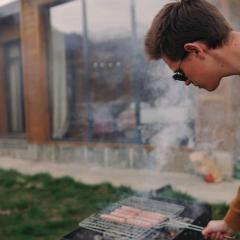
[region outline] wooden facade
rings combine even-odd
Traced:
[[[42,143],[49,140],[49,121],[48,98],[48,90],[46,72],[45,44],[43,30],[43,20],[40,8],[38,4],[32,4],[32,1],[22,1],[20,16],[8,16],[0,21],[1,28],[0,47],[0,63],[1,72],[4,73],[4,50],[3,48],[4,44],[17,40],[21,42],[22,60],[23,67],[24,105],[25,111],[26,137],[30,143]],[[0,82],[0,107],[1,111],[0,120],[0,133],[4,135],[8,135],[7,128],[7,115],[6,102],[7,100],[5,88],[6,82],[5,75],[1,73]],[[20,22],[12,20],[14,19],[20,19]],[[40,5],[40,1],[33,1],[39,3]]]
[[[12,24],[6,24],[6,20],[11,22],[11,16],[7,19],[0,19],[0,25],[2,22],[0,42],[1,46],[6,42],[17,40],[21,42],[22,64],[23,83],[24,89],[25,131],[24,136],[29,144],[46,144],[56,142],[52,140],[51,133],[51,101],[49,91],[48,63],[46,33],[48,25],[46,22],[46,8],[69,1],[64,0],[21,0],[21,5],[19,15],[19,22],[12,22]],[[6,80],[2,74],[0,80],[0,108],[2,113],[0,117],[0,133],[3,137],[8,136],[6,100],[6,94],[4,85]],[[76,141],[72,144],[72,146],[85,144],[87,146],[91,145],[91,143],[87,143],[87,138],[85,133],[81,133],[82,129],[73,126],[69,128],[69,132],[79,135],[83,134],[82,140]],[[99,143],[98,146],[106,146],[114,148],[128,146],[133,147],[134,144]],[[130,89],[131,85],[128,78],[123,84],[124,92],[126,94],[133,94],[132,90]],[[79,106],[81,101],[84,101],[83,94],[85,90],[81,83],[77,83],[79,90]],[[102,97],[99,93],[97,83],[93,81],[94,94],[96,94],[92,97],[97,99]],[[115,93],[109,89],[107,94],[105,94],[106,99],[114,98],[119,93],[118,88]],[[4,58],[2,48],[0,48],[0,68],[5,68],[3,62]],[[143,146],[150,150],[153,148],[148,145]],[[66,144],[66,139],[62,139],[61,143]],[[87,118],[87,114],[82,111],[83,116],[85,113],[85,121]],[[92,147],[96,147],[97,143],[92,143]],[[85,124],[82,128],[86,128]],[[71,144],[69,141],[67,144]]]
[[[23,62],[24,66],[23,71],[25,90],[25,106],[26,112],[27,140],[31,143],[44,143],[48,141],[50,137],[49,110],[48,89],[46,61],[46,42],[44,36],[44,20],[41,8],[42,4],[53,2],[51,1],[39,1],[23,0],[21,3],[21,35]]]

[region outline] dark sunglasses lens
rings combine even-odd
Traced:
[[[177,72],[173,75],[173,79],[179,81],[186,81],[187,78],[186,77],[183,73],[178,71],[179,72]]]

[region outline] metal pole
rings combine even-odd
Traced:
[[[85,100],[87,108],[87,139],[90,143],[92,141],[93,135],[93,114],[91,100],[91,84],[89,76],[90,74],[89,63],[90,65],[89,52],[89,46],[88,29],[87,14],[87,10],[86,1],[84,0],[82,0],[83,21],[83,47],[84,67],[84,73],[85,93]]]
[[[135,0],[131,0],[131,18],[132,38],[132,64],[133,68],[132,73],[132,77],[134,90],[135,110],[135,116],[136,124],[135,129],[136,143],[140,143],[142,142],[141,137],[141,130],[140,125],[141,127],[140,110],[141,106],[140,105],[140,84],[138,83],[137,72],[137,32],[136,15],[136,11]]]

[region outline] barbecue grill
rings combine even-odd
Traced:
[[[191,226],[206,226],[211,217],[209,207],[198,203],[191,203],[183,201],[175,201],[155,196],[151,196],[151,198],[141,197],[135,197],[135,196],[120,201],[111,205],[100,212],[84,220],[79,224],[79,228],[64,237],[63,240],[131,240],[143,240],[147,239],[156,240],[199,240],[203,239],[201,232]],[[101,218],[101,214],[108,214],[115,210],[120,208],[122,206],[127,206],[132,207],[146,211],[163,214],[167,217],[166,220],[159,224],[147,228],[145,227],[134,226],[129,224],[122,224],[106,221]]]

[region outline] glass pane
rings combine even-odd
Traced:
[[[54,138],[62,138],[70,136],[78,137],[83,139],[87,132],[86,125],[86,114],[83,95],[84,90],[83,85],[83,46],[82,15],[82,6],[81,1],[76,0],[50,8],[50,33],[48,37],[49,39],[50,76],[52,103],[52,134]]]
[[[183,114],[187,110],[189,96],[184,87],[169,81],[170,72],[160,61],[152,63],[146,62],[144,55],[144,36],[155,14],[168,1],[148,0],[75,0],[51,7],[49,11],[50,18],[49,45],[49,72],[51,89],[52,109],[52,138],[60,138],[77,139],[83,141],[106,142],[147,143],[169,123],[164,122],[173,112],[177,110],[176,106],[183,107]],[[181,124],[173,120],[173,125],[178,128]]]
[[[136,11],[137,19],[137,24],[138,34],[139,38],[143,40],[143,37],[147,31],[153,19],[153,18],[158,12],[161,7],[168,2],[170,1],[168,0],[160,0],[162,1],[156,0],[135,0]]]
[[[132,67],[133,67],[131,41],[132,34],[131,29],[131,23],[130,0],[124,0],[120,1],[116,0],[105,0],[99,1],[93,0],[89,0],[87,6],[88,25],[89,33],[89,41],[90,45],[89,50],[90,74],[91,84],[91,95],[93,114],[93,140],[100,141],[135,142],[135,112],[133,90]]]
[[[23,133],[25,130],[24,116],[23,93],[23,87],[21,66],[20,47],[20,42],[13,42],[5,45],[5,72],[6,82],[7,90],[6,88],[7,96],[7,104],[6,102],[8,113],[8,126],[9,132],[14,133]]]
[[[82,5],[81,0],[76,0],[72,1],[70,0],[63,4],[54,6],[50,8],[50,20],[51,28],[55,29],[59,32],[61,32],[65,34],[70,34],[75,33],[79,35],[83,33],[82,26]]]
[[[1,111],[0,122],[0,132],[1,136],[12,134],[16,134],[20,137],[25,130],[23,90],[22,65],[21,54],[20,39],[20,19],[18,10],[20,6],[20,1],[15,1],[15,3],[8,5],[3,5],[1,9],[1,23],[0,21],[1,29],[1,43],[0,50],[1,66],[0,64],[1,72],[0,87],[2,91],[0,95],[0,107]]]
[[[130,10],[130,0],[104,0],[100,1],[90,0],[85,2],[85,6],[83,1],[72,1],[56,6],[50,8],[50,20],[49,51],[52,104],[52,129],[54,138],[77,138],[86,141],[116,141],[121,142],[130,141],[134,141],[135,135],[135,112],[132,81],[131,19]]]
[[[9,85],[9,96],[10,118],[10,126],[11,132],[15,133],[19,132],[19,133],[24,131],[23,114],[23,96],[22,91],[21,72],[19,66],[19,62],[15,61],[15,62],[10,63],[8,67],[8,73],[9,79],[8,77]]]
[[[19,57],[20,57],[19,51],[19,47],[18,46],[14,46],[14,44],[11,48],[10,47],[8,51],[9,57],[8,55],[9,59],[13,59]]]

